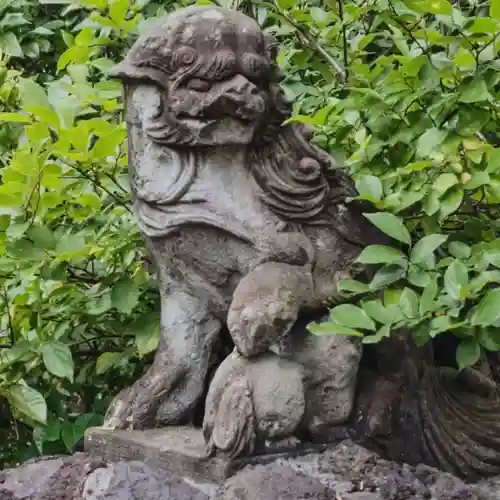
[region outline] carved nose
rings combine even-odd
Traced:
[[[226,95],[237,102],[241,102],[250,97],[255,96],[259,94],[259,90],[257,86],[241,75],[236,75],[231,81],[228,86],[226,90]]]

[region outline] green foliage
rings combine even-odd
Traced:
[[[354,175],[360,199],[370,201],[378,211],[365,216],[394,242],[391,246],[373,245],[363,250],[358,260],[362,264],[378,266],[371,282],[366,284],[350,280],[339,283],[349,303],[331,309],[331,321],[309,327],[316,334],[339,333],[363,337],[365,343],[377,342],[398,330],[411,331],[416,344],[421,345],[443,332],[450,332],[458,337],[457,364],[461,368],[476,364],[485,352],[498,349],[500,338],[500,315],[495,304],[500,289],[498,219],[500,196],[500,141],[498,137],[500,76],[498,31],[500,27],[499,2],[398,1],[364,2],[326,1],[322,8],[295,5],[283,8],[282,16],[296,29],[303,29],[310,48],[300,51],[294,43],[280,58],[290,74],[286,83],[293,98],[299,98],[294,119],[314,124],[323,143]],[[330,56],[343,68],[339,83],[339,70],[329,60]]]
[[[0,69],[3,79],[0,95],[0,143],[5,155],[1,172],[0,205],[0,397],[9,403],[8,415],[1,415],[5,446],[0,452],[0,461],[10,461],[33,454],[72,451],[88,426],[99,424],[112,395],[139,375],[159,341],[158,291],[149,271],[136,221],[131,212],[126,165],[126,132],[122,117],[121,84],[106,79],[106,72],[123,54],[137,35],[142,10],[149,15],[163,13],[157,6],[120,0],[99,2],[84,0],[48,5],[30,2],[38,27],[43,19],[52,16],[53,33],[36,31],[36,44],[42,35],[52,46],[51,62],[40,59],[23,71],[14,69],[26,66],[27,52],[9,53],[10,59],[4,58]],[[21,440],[32,443],[26,448],[10,444],[16,433]],[[16,33],[20,41],[29,39],[25,22]]]

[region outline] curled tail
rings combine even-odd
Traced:
[[[425,445],[430,461],[446,471],[467,479],[476,480],[482,477],[500,474],[500,394],[495,383],[478,371],[470,369],[459,372],[452,368],[439,367],[426,369],[419,394],[419,401]]]

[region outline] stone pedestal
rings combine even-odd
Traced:
[[[141,461],[154,468],[164,471],[173,477],[188,478],[194,481],[222,484],[231,474],[231,462],[222,458],[208,456],[201,430],[189,427],[168,427],[170,428],[139,430],[112,430],[101,428],[92,428],[87,430],[85,437],[85,451],[93,457],[112,462],[125,461]]]
[[[145,463],[153,468],[164,471],[170,477],[176,477],[192,483],[201,484],[221,485],[236,472],[247,465],[261,464],[267,464],[279,458],[291,457],[325,449],[327,445],[315,445],[292,447],[274,452],[250,456],[233,460],[222,456],[209,457],[201,430],[191,427],[170,427],[166,428],[142,430],[112,430],[101,428],[91,428],[87,430],[85,438],[85,450],[91,457],[105,460],[109,462],[128,461],[139,461]]]

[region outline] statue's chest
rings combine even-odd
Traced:
[[[228,166],[215,163],[210,163],[199,166],[196,178],[191,187],[187,196],[193,200],[197,200],[204,205],[205,209],[219,218],[225,218],[229,222],[237,222],[252,232],[263,232],[270,235],[279,231],[282,224],[281,220],[265,206],[261,200],[259,188],[248,169],[243,165],[236,164]]]

